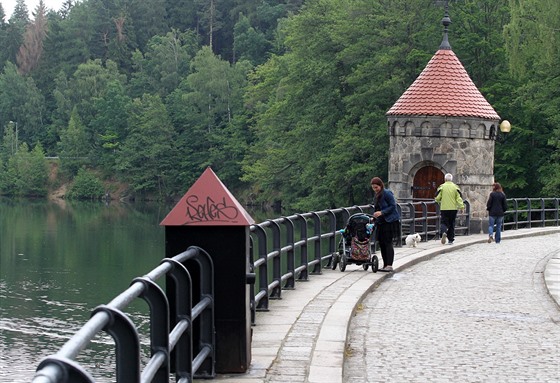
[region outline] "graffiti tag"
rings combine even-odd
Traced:
[[[200,222],[209,221],[230,221],[235,220],[239,214],[238,209],[234,206],[228,206],[224,197],[221,201],[215,201],[210,197],[206,197],[206,201],[199,201],[199,197],[195,195],[186,197],[186,216],[192,221]]]

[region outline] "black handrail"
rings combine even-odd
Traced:
[[[559,204],[560,198],[512,198],[507,200],[508,206],[504,219],[504,230],[524,228],[530,228],[536,225],[537,227],[556,226],[560,226],[559,215]]]
[[[160,265],[144,277],[134,279],[128,289],[106,305],[99,306],[93,312],[90,320],[54,355],[47,357],[39,365],[32,383],[78,382],[90,383],[94,381],[90,374],[74,361],[78,354],[85,349],[96,335],[103,330],[112,335],[117,347],[117,382],[168,382],[170,373],[175,373],[177,383],[189,383],[194,378],[214,378],[215,343],[214,330],[214,276],[212,260],[203,249],[191,247],[173,258],[165,258]],[[295,289],[296,281],[308,281],[309,275],[320,274],[323,267],[331,265],[333,255],[337,250],[336,241],[350,216],[356,213],[374,214],[374,205],[362,205],[281,217],[250,226],[250,273],[255,273],[255,284],[250,283],[251,321],[255,325],[256,311],[268,311],[269,299],[281,299],[282,289]],[[522,198],[508,199],[509,207],[505,218],[504,229],[530,228],[534,225],[545,226],[560,226],[559,198]],[[399,203],[398,208],[401,214],[401,236],[396,246],[401,246],[406,234],[419,232],[424,240],[437,239],[440,222],[438,205],[429,200]],[[143,298],[150,307],[150,338],[151,358],[140,372],[139,337],[133,322],[122,312],[135,298]],[[457,234],[470,235],[470,203],[465,201],[465,210],[458,215],[456,230]],[[192,289],[192,281],[188,270],[193,262],[197,263],[196,271],[200,273],[199,289]],[[154,282],[165,275],[165,292]],[[201,291],[194,306],[192,292],[197,290]]]
[[[159,382],[169,382],[170,373],[175,372],[177,382],[190,383],[194,378],[211,378],[215,376],[214,366],[215,350],[214,325],[214,299],[213,264],[209,255],[203,249],[191,247],[184,252],[172,258],[165,258],[159,266],[143,277],[134,279],[129,288],[106,305],[102,305],[93,310],[91,318],[57,353],[44,359],[38,367],[32,383],[94,383],[94,379],[75,359],[82,350],[86,348],[98,333],[105,331],[113,337],[116,345],[116,379],[118,383]],[[147,302],[150,310],[150,341],[151,357],[142,371],[140,364],[140,346],[139,335],[133,322],[123,311],[135,298],[142,298]],[[192,288],[192,281],[188,270],[193,263],[197,264],[196,270],[201,273],[200,296],[196,297],[197,304],[192,308],[192,292],[198,290]],[[154,282],[165,275],[166,281],[166,293]]]
[[[333,254],[337,251],[336,240],[341,235],[337,230],[344,227],[347,220],[354,213],[374,213],[374,205],[361,205],[282,217],[251,226],[251,252],[250,256],[251,270],[258,275],[256,286],[251,286],[251,320],[255,325],[256,311],[266,311],[269,307],[269,300],[280,298],[284,288],[294,289],[293,280],[303,281],[308,279],[308,275],[321,273],[321,268],[330,266]],[[550,225],[559,226],[559,198],[524,198],[522,199],[508,199],[509,209],[506,214],[504,229],[530,228],[535,225],[543,226]],[[401,247],[408,234],[419,233],[424,241],[439,239],[440,215],[439,205],[435,201],[426,199],[398,203],[398,208],[401,214],[401,234],[396,244]],[[471,215],[471,204],[465,200],[465,208],[457,214],[456,235],[470,235]],[[292,258],[292,254],[300,254],[299,264],[292,265],[292,260],[298,260],[297,256]],[[271,264],[274,269],[273,278],[270,271]],[[313,235],[307,235],[312,229]],[[284,266],[284,272],[278,272]],[[274,224],[274,230],[269,229]]]

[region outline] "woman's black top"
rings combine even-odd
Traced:
[[[507,210],[507,203],[505,194],[502,192],[492,191],[487,202],[487,209],[490,216],[503,216]]]

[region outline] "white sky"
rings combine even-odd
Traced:
[[[0,0],[5,13],[6,17],[5,21],[8,21],[15,7],[16,0]],[[64,1],[65,0],[43,0],[47,8],[57,11],[59,10]],[[31,17],[32,12],[34,11],[38,4],[40,0],[25,0],[28,9]]]

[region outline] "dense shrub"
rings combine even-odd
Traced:
[[[79,169],[72,186],[68,192],[67,196],[71,199],[100,199],[104,194],[104,188],[102,183],[96,175],[84,168]]]

